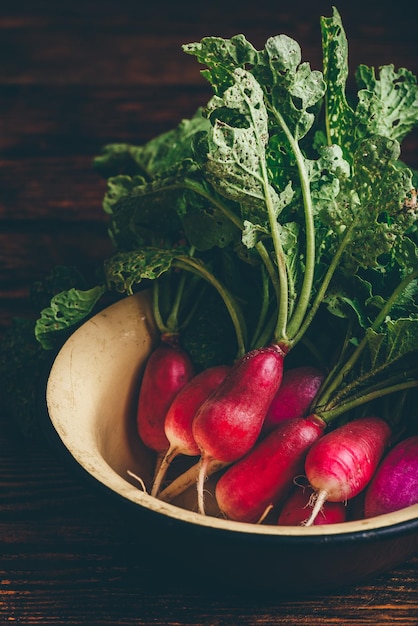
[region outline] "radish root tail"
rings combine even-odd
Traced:
[[[321,490],[317,492],[314,502],[313,508],[310,516],[307,520],[303,522],[302,526],[312,526],[317,516],[321,511],[324,504],[327,500],[328,492],[325,490]]]
[[[165,454],[165,453],[163,450],[162,452],[158,452],[155,460],[154,475],[153,481],[155,481],[155,479],[159,471],[160,466],[164,458]]]
[[[155,473],[152,487],[151,491],[151,495],[155,497],[157,496],[168,469],[171,463],[178,453],[178,449],[175,447],[170,447],[165,454],[162,459]]]
[[[136,480],[140,485],[144,493],[147,493],[147,489],[145,483],[141,477],[129,470],[127,470],[127,474]]]
[[[266,518],[270,512],[273,508],[273,504],[269,504],[259,518],[256,523],[259,524],[261,524]]]
[[[208,476],[208,472],[207,472],[210,461],[210,457],[206,456],[202,456],[200,460],[200,464],[199,471],[197,479],[197,490],[198,506],[198,510],[200,514],[205,515],[204,489],[204,484]]]
[[[170,503],[178,496],[193,485],[195,485],[200,469],[200,460],[191,467],[176,478],[158,494],[158,498],[163,501]],[[226,467],[230,465],[230,463],[224,463],[217,461],[211,461],[207,469],[207,475],[208,477]]]

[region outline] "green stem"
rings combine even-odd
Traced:
[[[327,404],[324,410],[328,411],[339,405],[357,398],[364,394],[364,383],[367,377],[359,377],[350,385],[346,387],[333,397],[332,401]],[[417,368],[406,372],[398,373],[388,377],[381,381],[369,386],[367,389],[367,393],[374,393],[397,384],[406,380],[417,379],[418,372]],[[356,388],[360,388],[360,391],[355,392]]]
[[[292,340],[292,347],[303,337],[314,318],[325,296],[327,290],[334,274],[339,264],[341,257],[350,241],[355,225],[355,220],[353,220],[346,232],[344,237],[330,263],[317,293],[310,309]]]
[[[273,331],[274,331],[277,319],[277,312],[275,311],[270,317],[268,321],[264,324],[263,332],[258,336],[257,341],[254,342],[253,347],[261,347],[265,346],[273,341]]]
[[[205,190],[202,186],[190,179],[185,178],[181,183],[172,183],[166,186],[165,190],[189,189],[198,195],[208,200],[214,206],[219,209],[228,220],[237,227],[242,234],[244,227],[242,219],[227,207],[216,195],[212,195]],[[266,268],[272,282],[276,295],[278,303],[281,299],[280,284],[278,278],[276,269],[268,252],[265,247],[264,243],[260,241],[254,246]],[[150,195],[155,192],[152,190],[142,195]]]
[[[326,404],[334,391],[339,388],[348,372],[350,372],[360,357],[368,342],[368,336],[366,332],[361,341],[348,359],[344,362],[327,388],[325,394],[321,394],[320,403]],[[407,285],[418,276],[418,270],[415,270],[401,281],[381,310],[371,326],[369,330],[377,331],[380,326],[384,321],[389,312]]]
[[[263,244],[260,240],[255,246],[258,253],[265,266],[268,273],[275,292],[278,307],[281,300],[280,280],[279,280],[276,268],[273,263],[268,252]]]
[[[169,315],[167,319],[167,327],[172,331],[178,331],[179,327],[179,311],[182,301],[184,293],[187,277],[188,276],[186,273],[182,273],[179,280],[179,284],[177,288],[176,295]],[[189,252],[190,256],[194,255],[195,250],[192,246]]]
[[[372,390],[365,394],[361,393],[344,402],[343,402],[336,407],[322,412],[320,411],[314,412],[327,423],[341,415],[367,403],[390,394],[413,388],[418,386],[418,379],[414,379],[389,386],[382,389]]]
[[[321,386],[320,393],[320,398],[326,398],[329,386],[333,382],[334,378],[339,370],[345,354],[350,344],[350,339],[352,335],[352,329],[353,325],[352,320],[349,320],[346,331],[344,339],[340,348],[339,349],[339,353],[337,357],[332,359],[333,365],[327,375]],[[317,396],[318,404],[319,403],[318,396]]]
[[[266,324],[266,317],[268,312],[269,298],[269,283],[266,277],[265,272],[265,268],[262,267],[262,292],[261,309],[258,318],[257,323],[252,339],[250,343],[250,348],[253,348],[257,346],[259,341],[259,337],[261,336]]]
[[[159,303],[160,292],[159,291],[159,283],[158,279],[153,282],[153,296],[152,301],[153,311],[153,315],[156,325],[158,329],[161,334],[168,332],[170,332],[168,328],[165,324],[161,315]]]
[[[186,179],[183,186],[193,191],[200,196],[205,198],[218,209],[242,232],[245,227],[241,218],[233,212],[215,196],[208,193],[199,185],[195,184],[191,181]],[[263,242],[260,241],[256,243],[255,248],[266,268],[274,288],[276,296],[278,304],[281,298],[280,281],[278,280],[277,271]]]
[[[274,333],[274,341],[287,343],[287,329],[289,298],[289,292],[287,270],[286,260],[281,241],[280,230],[270,193],[268,175],[267,169],[265,161],[261,159],[261,163],[262,181],[266,206],[275,254],[279,281],[279,293],[276,292],[278,300],[278,314],[276,327]],[[261,139],[258,138],[259,144],[262,145]],[[255,121],[253,127],[257,128]]]
[[[186,274],[183,273],[180,277],[175,299],[171,310],[169,315],[167,319],[167,327],[170,331],[174,331],[178,330],[178,315],[181,302],[184,291],[186,279]]]
[[[315,265],[315,229],[314,225],[312,201],[310,190],[310,186],[303,155],[297,142],[291,133],[280,113],[273,109],[274,114],[285,134],[294,153],[300,179],[304,208],[306,239],[306,246],[305,269],[303,281],[298,301],[294,312],[289,322],[287,329],[287,336],[291,339],[296,335],[305,316],[311,298]]]
[[[243,355],[246,351],[245,338],[245,323],[239,307],[234,298],[223,284],[199,262],[192,258],[184,256],[179,256],[173,261],[173,266],[182,269],[187,270],[200,276],[215,288],[223,300],[230,315],[235,330],[238,347],[238,357]]]
[[[193,303],[187,306],[188,312],[179,327],[180,330],[182,330],[188,326],[196,311],[201,301],[205,294],[205,289],[201,288],[195,296],[194,294]],[[199,279],[201,278],[194,274],[193,279]]]

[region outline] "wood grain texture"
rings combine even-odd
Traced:
[[[210,91],[193,59],[182,52],[181,45],[208,35],[230,36],[242,32],[259,48],[270,35],[282,32],[300,41],[304,58],[315,68],[321,68],[319,15],[330,15],[333,2],[260,2],[251,4],[236,0],[214,0],[209,3],[160,0],[145,3],[134,0],[23,0],[0,7],[0,278],[0,332],[10,324],[12,316],[29,314],[28,296],[31,284],[57,264],[75,264],[90,271],[111,251],[101,204],[106,185],[92,167],[93,158],[109,142],[141,143],[177,124],[207,100]],[[140,527],[90,482],[48,439],[35,444],[24,441],[6,426],[8,417],[0,407],[2,428],[0,434],[0,624],[91,626],[265,625],[412,626],[418,625],[418,557],[374,579],[335,593],[310,595],[306,589],[292,597],[239,594],[198,584],[202,564],[196,554],[196,584],[184,584],[169,556],[157,564],[152,553],[139,553]],[[418,42],[414,10],[407,1],[371,3],[355,1],[339,6],[349,39],[351,68],[361,63],[378,66],[393,62],[418,74]],[[418,168],[418,136],[415,132],[404,145],[403,159]]]

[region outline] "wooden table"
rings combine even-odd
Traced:
[[[206,101],[209,91],[193,59],[181,52],[181,44],[209,35],[230,36],[242,31],[256,47],[262,47],[267,37],[282,31],[301,42],[304,59],[321,69],[319,15],[331,15],[331,3],[302,1],[245,3],[228,0],[189,3],[155,0],[145,3],[133,0],[45,0],[2,3],[0,14],[0,259],[1,333],[10,325],[12,317],[29,315],[28,296],[30,285],[58,264],[75,264],[84,269],[90,269],[111,250],[101,205],[105,184],[92,169],[92,160],[107,142],[140,143],[172,127]],[[263,597],[231,593],[213,594],[210,588],[186,587],[176,578],[176,563],[161,563],[160,575],[154,563],[133,557],[136,537],[141,533],[111,501],[80,476],[45,439],[34,443],[8,427],[8,416],[2,408],[0,438],[0,623],[71,625],[211,625],[272,624],[305,625],[331,624],[418,625],[418,557],[385,574],[339,592],[310,595],[307,589],[292,597]],[[378,3],[342,2],[340,9],[350,42],[350,65],[353,70],[360,62],[377,66],[393,62],[418,74],[418,41],[414,16],[402,0]],[[415,132],[405,144],[403,157],[411,166],[418,167],[418,136]]]

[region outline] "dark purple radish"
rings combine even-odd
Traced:
[[[308,414],[310,408],[325,377],[325,375],[322,370],[311,366],[302,366],[289,369],[284,371],[281,385],[270,406],[265,419],[262,430],[262,434],[268,433],[282,421],[295,417],[302,417]]]
[[[164,425],[167,412],[175,397],[194,375],[194,369],[190,358],[184,350],[162,343],[153,351],[148,360],[144,371],[139,394],[137,413],[137,427],[140,438],[147,447],[155,451],[160,458],[170,445],[165,432]]]
[[[392,433],[389,424],[381,418],[372,416],[359,418],[345,424],[328,433],[311,448],[307,456],[305,464],[305,473],[311,485],[316,491],[316,500],[311,514],[306,523],[307,527],[313,524],[325,501],[340,502],[345,502],[358,494],[367,486],[376,470],[390,442]]]
[[[364,513],[366,518],[372,517],[399,510],[412,505],[418,503],[418,436],[414,435],[402,440],[391,449],[381,462],[365,494]]]
[[[285,353],[277,344],[268,347],[252,350],[236,361],[222,384],[200,408],[193,422],[193,435],[201,453],[201,459],[198,483],[198,495],[199,511],[204,515],[204,484],[208,466],[212,461],[232,462],[242,457],[253,447],[260,433],[267,410],[281,383]]]
[[[178,393],[171,404],[165,418],[164,429],[169,445],[156,474],[150,495],[156,496],[169,467],[174,458],[179,455],[197,456],[201,453],[194,439],[192,429],[192,423],[197,411],[204,401],[211,395],[224,379],[231,368],[225,365],[220,365],[207,368],[192,378]]]
[[[315,493],[310,486],[301,486],[297,485],[292,491],[281,507],[280,513],[278,519],[278,525],[291,526],[295,526],[304,525],[309,516],[311,507],[310,502]],[[338,523],[346,521],[347,517],[347,506],[341,502],[333,502],[327,501],[324,504],[319,515],[314,520],[313,525],[322,525]]]
[[[290,419],[283,422],[267,436],[256,444],[252,450],[228,469],[221,477],[216,486],[216,499],[220,509],[229,520],[258,523],[269,508],[275,506],[287,496],[293,485],[294,479],[303,473],[305,457],[311,447],[323,434],[325,422],[313,414],[307,417]]]

